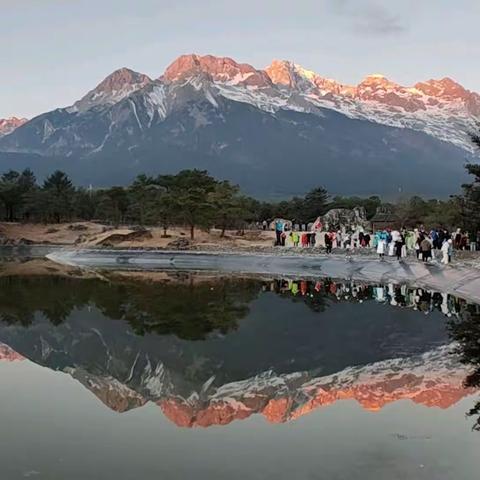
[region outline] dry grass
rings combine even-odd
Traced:
[[[127,227],[115,229],[97,223],[87,222],[78,223],[67,223],[51,225],[11,223],[0,223],[0,236],[11,241],[18,242],[24,240],[38,244],[67,245],[74,245],[88,247],[107,245],[112,245],[118,248],[166,248],[170,242],[183,238],[189,240],[189,228],[173,228],[168,231],[168,238],[163,238],[163,228],[149,228],[150,235],[139,235],[140,238],[129,239],[135,231]],[[274,233],[269,231],[246,231],[244,235],[238,235],[236,231],[227,231],[223,238],[219,230],[213,229],[208,232],[197,229],[195,233],[195,239],[190,246],[225,247],[268,247],[272,245],[274,238]],[[123,241],[121,237],[126,237]]]

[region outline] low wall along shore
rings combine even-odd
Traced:
[[[52,261],[82,268],[113,269],[199,271],[280,276],[294,278],[316,278],[327,277],[375,283],[404,283],[455,295],[480,304],[480,269],[466,266],[444,266],[414,261],[398,261],[391,259],[381,261],[372,257],[349,257],[333,255],[274,255],[270,254],[191,252],[165,251],[71,249],[53,251],[46,256]]]

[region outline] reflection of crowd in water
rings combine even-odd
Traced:
[[[373,300],[380,303],[400,307],[410,308],[428,314],[434,311],[439,311],[449,317],[460,314],[465,308],[467,304],[466,300],[444,293],[436,292],[422,288],[391,284],[378,286],[353,282],[340,282],[329,279],[313,280],[304,280],[278,279],[264,285],[264,290],[274,292],[281,295],[309,299],[327,298],[339,301],[353,301],[361,303],[368,300]],[[480,306],[477,306],[480,312]]]

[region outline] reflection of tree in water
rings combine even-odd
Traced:
[[[184,339],[203,339],[209,332],[216,331],[224,334],[237,328],[237,322],[248,314],[248,304],[262,291],[271,291],[278,295],[296,302],[304,303],[315,312],[323,312],[330,304],[338,302],[362,302],[372,300],[398,307],[409,307],[427,314],[437,309],[448,316],[455,315],[461,308],[461,301],[451,296],[418,288],[409,288],[404,285],[371,285],[354,282],[341,282],[330,279],[305,280],[277,279],[269,282],[242,278],[204,278],[188,274],[160,282],[139,281],[129,278],[111,277],[109,281],[97,279],[83,279],[54,276],[6,277],[0,279],[0,320],[9,324],[18,323],[27,326],[33,322],[35,313],[41,313],[55,325],[61,324],[68,318],[72,311],[89,305],[96,306],[107,318],[127,320],[137,333],[175,334]]]
[[[464,384],[466,388],[480,388],[480,307],[477,305],[471,305],[465,304],[458,317],[451,319],[448,324],[450,333],[453,340],[459,344],[455,352],[459,355],[462,363],[473,368],[471,372],[466,378]],[[474,407],[466,415],[477,417],[473,428],[480,432],[480,401],[478,401]]]
[[[66,320],[73,311],[90,305],[96,307],[106,316],[112,319],[120,319],[128,321],[136,333],[142,335],[146,333],[174,334],[181,338],[194,340],[203,338],[211,332],[216,331],[224,334],[237,328],[239,320],[246,316],[249,310],[248,305],[261,290],[261,283],[255,280],[237,279],[223,279],[219,281],[203,280],[197,283],[190,282],[174,282],[164,283],[127,280],[109,282],[96,279],[80,279],[57,277],[7,277],[0,279],[0,320],[9,324],[18,323],[27,326],[33,322],[35,313],[41,313],[54,324],[58,325]]]

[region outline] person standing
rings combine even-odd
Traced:
[[[300,239],[299,233],[297,231],[293,231],[292,234],[292,239],[294,247],[298,247]]]
[[[280,246],[281,244],[281,237],[283,230],[283,224],[281,220],[276,220],[275,224],[276,242],[276,246]]]
[[[400,261],[400,260],[402,256],[402,249],[405,243],[403,235],[400,232],[396,231],[394,236],[395,240],[394,248],[395,246],[395,254],[398,261]]]
[[[418,231],[418,229],[414,229],[414,237],[415,241],[414,246],[416,253],[417,259],[420,259],[422,254],[421,244],[423,240],[425,237],[423,233]]]
[[[333,232],[331,233],[332,239],[332,247],[335,248],[342,248],[343,246],[343,236],[341,231],[339,229],[337,233]]]
[[[444,240],[444,241],[441,248],[442,254],[442,260],[441,262],[446,265],[450,263],[451,261],[452,240],[451,239],[449,240]]]
[[[386,239],[382,237],[380,237],[378,241],[377,248],[377,252],[378,254],[380,259],[383,260],[384,258],[386,247],[387,246]]]
[[[422,256],[423,262],[428,262],[428,261],[431,257],[432,244],[430,240],[426,235],[422,241],[421,241],[420,245]]]
[[[461,249],[462,239],[462,235],[461,230],[462,229],[458,228],[455,233],[454,240],[454,246],[456,250]]]
[[[329,254],[332,252],[332,240],[331,236],[329,232],[327,232],[324,237],[326,249],[326,253]]]

